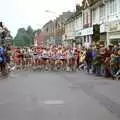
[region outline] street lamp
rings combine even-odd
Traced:
[[[51,13],[57,16],[57,13],[49,10],[45,10],[46,13]]]

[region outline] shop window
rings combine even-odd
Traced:
[[[86,36],[84,36],[84,42],[86,42]]]
[[[89,36],[87,36],[86,42],[89,43]]]
[[[89,38],[88,36],[87,42],[89,43]]]

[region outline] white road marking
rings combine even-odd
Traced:
[[[60,100],[48,100],[43,102],[44,104],[53,105],[59,105],[64,104],[64,101]]]

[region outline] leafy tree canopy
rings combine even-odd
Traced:
[[[24,47],[25,46],[29,46],[33,45],[34,42],[33,42],[35,34],[35,33],[40,32],[42,31],[40,29],[36,30],[32,30],[34,29],[30,26],[28,26],[27,29],[23,28],[19,28],[16,35],[14,39],[14,44],[15,46],[19,46]]]

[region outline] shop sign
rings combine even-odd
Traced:
[[[92,35],[93,33],[93,27],[89,28],[87,28],[82,30],[81,32],[82,36],[88,35]]]
[[[109,32],[111,32],[120,31],[120,23],[110,23],[109,28]]]

